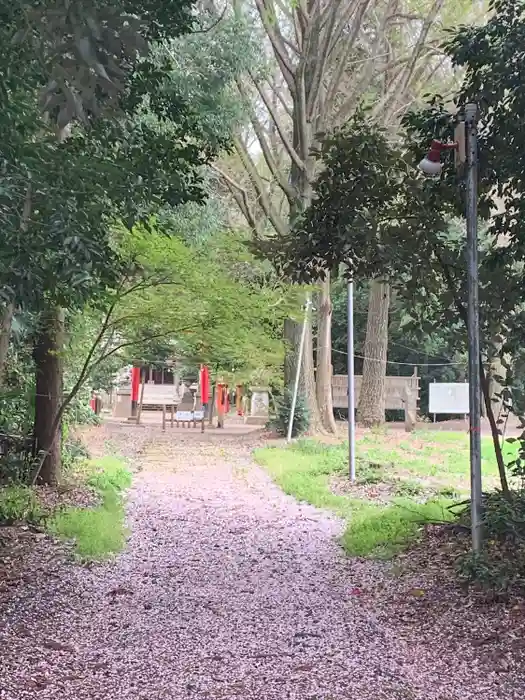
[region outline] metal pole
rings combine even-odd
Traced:
[[[298,354],[295,382],[289,421],[287,436],[287,442],[291,441],[298,392],[304,349],[309,310],[311,305],[311,301],[309,297],[306,298],[305,308],[302,332]]]
[[[467,148],[466,213],[467,229],[467,248],[468,318],[469,401],[470,460],[471,478],[471,510],[472,548],[475,553],[480,552],[482,544],[481,512],[482,494],[481,461],[481,407],[480,360],[478,277],[477,192],[478,163],[477,142],[477,105],[470,103],[465,106],[465,121]]]
[[[349,282],[347,290],[347,347],[348,395],[348,430],[349,452],[349,474],[351,482],[355,482],[355,392],[354,369],[354,312],[353,308],[354,296],[353,282]]]

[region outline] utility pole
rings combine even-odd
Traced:
[[[290,413],[287,435],[287,442],[291,442],[297,400],[300,377],[303,357],[308,318],[311,302],[310,296],[308,295],[306,300],[305,307],[302,331],[297,360],[296,374],[291,408]]]
[[[467,264],[468,304],[468,348],[469,370],[469,414],[470,446],[472,546],[474,553],[480,553],[482,544],[481,512],[482,498],[481,453],[481,402],[479,312],[478,248],[477,213],[478,184],[477,105],[469,102],[464,108],[466,137],[466,207],[467,241],[466,252]]]
[[[347,361],[348,383],[348,431],[349,453],[349,474],[351,482],[355,482],[355,388],[354,365],[354,312],[353,308],[354,296],[354,288],[353,281],[348,283],[347,292]]]

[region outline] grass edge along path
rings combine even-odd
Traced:
[[[390,504],[373,503],[350,495],[334,493],[330,484],[330,478],[341,475],[348,465],[340,458],[341,446],[327,446],[313,440],[301,440],[285,448],[273,447],[260,448],[254,451],[254,460],[269,473],[273,480],[285,493],[314,506],[332,511],[347,523],[341,541],[342,546],[349,555],[366,557],[389,558],[419,538],[422,526],[427,523],[449,521],[455,517],[447,508],[455,502],[451,499],[437,496],[422,503],[409,498],[394,498]]]
[[[81,561],[101,561],[112,557],[124,548],[128,532],[125,523],[125,510],[123,498],[123,492],[131,485],[132,475],[123,459],[113,456],[107,456],[87,461],[82,472],[82,477],[85,484],[93,490],[99,499],[98,505],[91,507],[67,507],[53,514],[46,522],[46,529],[59,539],[74,541],[74,553]]]

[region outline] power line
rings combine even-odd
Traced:
[[[382,360],[375,358],[370,357],[357,354],[354,354],[354,356],[360,359],[378,362],[386,362],[387,364],[404,366],[419,367],[419,366],[432,367],[459,366],[465,367],[467,363],[465,362],[430,363],[422,362],[421,363],[399,362],[387,360]],[[347,352],[340,350],[332,349],[332,353],[333,352],[344,355],[348,354]]]

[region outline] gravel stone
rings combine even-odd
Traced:
[[[0,699],[5,700],[187,700],[239,698],[246,700],[470,700],[514,699],[523,696],[523,676],[488,671],[474,653],[463,654],[460,646],[446,647],[418,640],[417,621],[411,634],[401,634],[382,609],[381,623],[365,593],[370,583],[387,576],[382,565],[345,559],[337,542],[343,526],[339,520],[283,494],[249,458],[254,438],[202,435],[148,430],[150,445],[140,458],[142,469],[136,476],[128,504],[131,534],[127,549],[112,563],[87,567],[74,566],[58,553],[33,570],[31,578],[13,590],[0,610]],[[134,428],[119,431],[120,439],[127,441]]]

